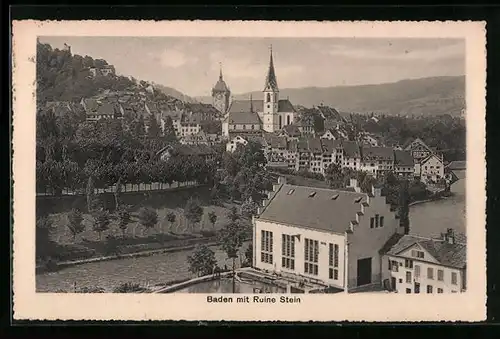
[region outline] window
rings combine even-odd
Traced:
[[[420,267],[419,265],[415,265],[415,277],[418,278],[420,277]]]
[[[406,274],[406,283],[411,283],[411,272],[407,271]]]
[[[437,274],[437,280],[440,281],[444,281],[444,271],[440,269],[438,269]]]
[[[318,275],[318,262],[319,248],[319,244],[317,240],[314,240],[305,238],[305,242],[304,265],[304,272],[308,274]]]
[[[329,247],[329,278],[337,280],[338,278],[338,269],[339,261],[338,257],[339,253],[339,245],[337,244],[331,244],[330,242]]]
[[[406,294],[411,294],[411,289],[410,288],[406,288]]]
[[[451,275],[451,282],[453,285],[457,285],[457,274],[456,272],[452,272]]]
[[[255,126],[253,124],[252,126],[251,124],[251,128],[253,131]]]
[[[295,268],[295,237],[291,236],[292,235],[283,234],[282,237],[282,267],[287,269],[294,270]]]
[[[375,216],[375,228],[378,228],[379,226],[379,216],[377,213]]]
[[[405,268],[413,268],[413,260],[409,259],[405,259]]]
[[[286,119],[287,121],[287,125],[290,125],[290,117],[288,114]]]
[[[431,285],[427,285],[427,293],[433,293],[433,286]]]
[[[273,232],[261,230],[261,262],[271,264],[273,263]]]
[[[442,294],[443,293],[443,289],[442,288],[438,288],[437,291],[437,293]]]
[[[380,227],[383,227],[384,225],[384,216],[381,216],[379,221]]]
[[[432,270],[434,269],[429,267],[427,270],[427,278],[430,279],[434,279],[433,274],[434,271]]]
[[[246,128],[246,125],[243,125],[243,130],[247,129]]]
[[[398,272],[399,270],[399,265],[397,261],[392,261],[391,265],[392,267],[392,271],[394,272]]]
[[[266,102],[270,102],[271,101],[270,97],[271,98],[270,94],[268,93],[267,92]],[[269,105],[268,106],[269,108]]]
[[[423,251],[413,250],[412,249],[411,254],[412,256],[418,258],[424,258],[424,253]]]
[[[372,217],[370,219],[370,228],[374,228],[375,219],[376,218]]]

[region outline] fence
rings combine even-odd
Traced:
[[[174,182],[170,184],[166,183],[149,183],[131,184],[127,184],[121,185],[121,189],[120,193],[135,192],[163,191],[176,189],[180,188],[191,187],[196,187],[201,185],[194,181],[189,181],[187,182]],[[57,194],[52,190],[46,187],[39,190],[37,189],[36,196],[65,196],[86,195],[86,188],[78,188],[74,190],[67,188],[63,188],[59,194]],[[94,188],[94,194],[110,193],[114,193],[116,190],[116,185],[114,185],[104,188]]]

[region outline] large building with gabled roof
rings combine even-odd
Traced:
[[[280,130],[285,126],[293,124],[297,117],[297,113],[289,99],[279,99],[279,89],[274,66],[273,55],[271,50],[268,70],[263,91],[263,99],[253,99],[251,95],[248,100],[236,100],[228,101],[228,109],[224,111],[226,115],[222,125],[223,135],[227,137],[231,134],[240,133],[258,133],[267,132],[272,133]],[[214,106],[219,107],[225,106],[219,103],[224,93],[229,93],[228,87],[222,79],[222,71],[219,80],[212,91],[212,95],[214,99]]]

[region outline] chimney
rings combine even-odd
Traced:
[[[454,229],[450,228],[449,227],[444,235],[444,240],[449,244],[454,244],[455,242],[455,234]]]

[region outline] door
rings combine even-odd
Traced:
[[[416,282],[415,281],[414,288],[414,293],[418,294],[419,292],[420,294],[420,283]]]
[[[359,259],[357,263],[358,272],[357,273],[357,286],[359,286],[366,285],[371,283],[371,276],[372,258],[366,258],[364,259]]]
[[[397,290],[397,281],[395,277],[391,277],[391,286],[393,290]]]

